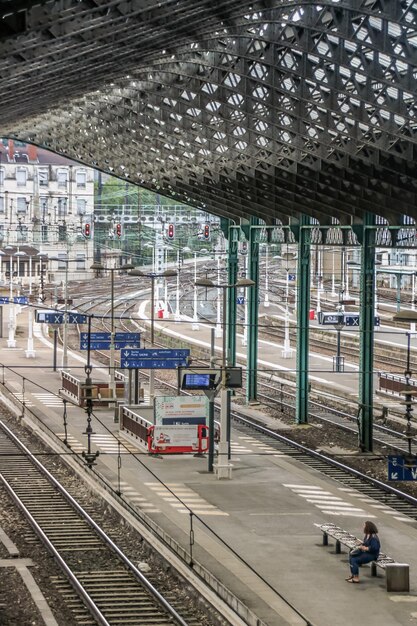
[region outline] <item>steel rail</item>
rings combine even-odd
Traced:
[[[7,426],[4,422],[0,421],[0,426],[14,444],[24,452],[27,457],[77,512],[91,527],[99,536],[102,540],[118,557],[128,569],[156,600],[180,626],[188,626],[188,624],[156,589],[152,584],[126,556],[120,549],[91,517],[78,503],[71,495],[39,461],[32,453],[16,436]],[[103,624],[108,625],[108,621],[103,621]],[[102,614],[97,607],[98,615]]]

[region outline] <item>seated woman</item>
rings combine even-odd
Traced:
[[[350,583],[359,583],[359,566],[373,561],[378,558],[380,550],[380,541],[378,535],[378,530],[374,523],[370,521],[366,521],[364,525],[364,538],[363,543],[358,546],[361,553],[355,556],[349,556],[349,560],[351,575],[345,580]]]

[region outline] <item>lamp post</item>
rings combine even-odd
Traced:
[[[15,331],[15,310],[13,302],[13,275],[12,246],[6,246],[5,250],[8,250],[9,258],[9,275],[10,283],[9,306],[9,315],[8,334],[7,347],[12,348],[16,348]]]
[[[68,368],[68,329],[67,325],[68,305],[68,265],[71,260],[67,258],[56,257],[52,256],[48,256],[48,260],[62,262],[65,264],[64,292],[64,302],[65,300],[64,308],[63,331],[63,342],[62,365],[62,369],[64,370]]]
[[[126,264],[116,267],[108,268],[97,262],[95,262],[89,267],[98,273],[104,270],[110,272],[111,282],[111,320],[110,343],[110,352],[109,375],[109,389],[111,393],[110,399],[116,400],[115,364],[115,336],[114,313],[114,272],[119,271],[134,270],[134,265],[130,264]],[[117,421],[117,413],[115,410],[115,421]]]
[[[333,371],[338,372],[344,372],[344,357],[341,357],[341,331],[345,324],[344,315],[343,311],[338,311],[338,319],[337,323],[333,325],[337,332],[337,336],[336,355],[334,359],[334,364]]]
[[[33,332],[33,316],[32,305],[31,301],[32,291],[32,257],[33,256],[29,255],[29,294],[28,317],[28,333],[27,348],[25,352],[27,358],[36,358],[36,353],[34,349]]]
[[[414,388],[410,386],[410,380],[412,376],[411,365],[411,340],[412,332],[406,332],[407,342],[407,355],[406,366],[404,374],[406,381],[406,387],[403,392],[405,395],[405,400],[402,404],[406,405],[405,414],[407,422],[405,433],[408,443],[408,453],[410,461],[416,463],[412,456],[412,451],[411,447],[414,436],[411,425],[411,420],[416,392]],[[417,321],[417,311],[413,310],[403,310],[397,312],[393,317],[393,321],[398,321],[407,322],[411,325],[415,325]]]
[[[173,270],[166,270],[160,273],[153,272],[149,273],[145,273],[138,269],[132,269],[129,273],[129,275],[137,277],[148,278],[151,282],[151,311],[150,315],[151,329],[151,348],[154,344],[154,328],[155,318],[154,314],[155,306],[155,281],[160,278],[165,278],[177,276],[177,272]],[[149,390],[150,400],[152,401],[154,394],[154,370],[151,368],[149,379]]]
[[[223,290],[223,321],[221,370],[222,374],[222,378],[220,392],[220,432],[219,451],[217,469],[217,479],[231,478],[231,466],[228,461],[229,453],[228,428],[230,419],[226,375],[226,367],[229,363],[229,356],[227,353],[226,330],[227,320],[227,290],[237,288],[235,287],[246,288],[256,285],[254,281],[243,277],[233,284],[225,284],[215,283],[209,279],[199,279],[194,285]],[[208,471],[213,471],[214,448],[214,415],[209,424],[209,450]]]

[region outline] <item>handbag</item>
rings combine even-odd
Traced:
[[[354,556],[352,557],[362,554],[362,550],[358,547],[351,549],[349,556]]]

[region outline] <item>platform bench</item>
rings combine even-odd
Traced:
[[[399,563],[392,558],[381,552],[377,560],[371,562],[371,576],[377,576],[377,569],[378,567],[385,571],[386,575],[386,589],[390,592],[407,592],[410,590],[409,581],[409,564],[403,563]],[[350,550],[363,543],[360,539],[332,523],[318,524],[313,524],[322,531],[323,537],[323,546],[328,546],[328,542],[329,536],[335,540],[335,554],[341,554],[341,545],[345,546]]]

